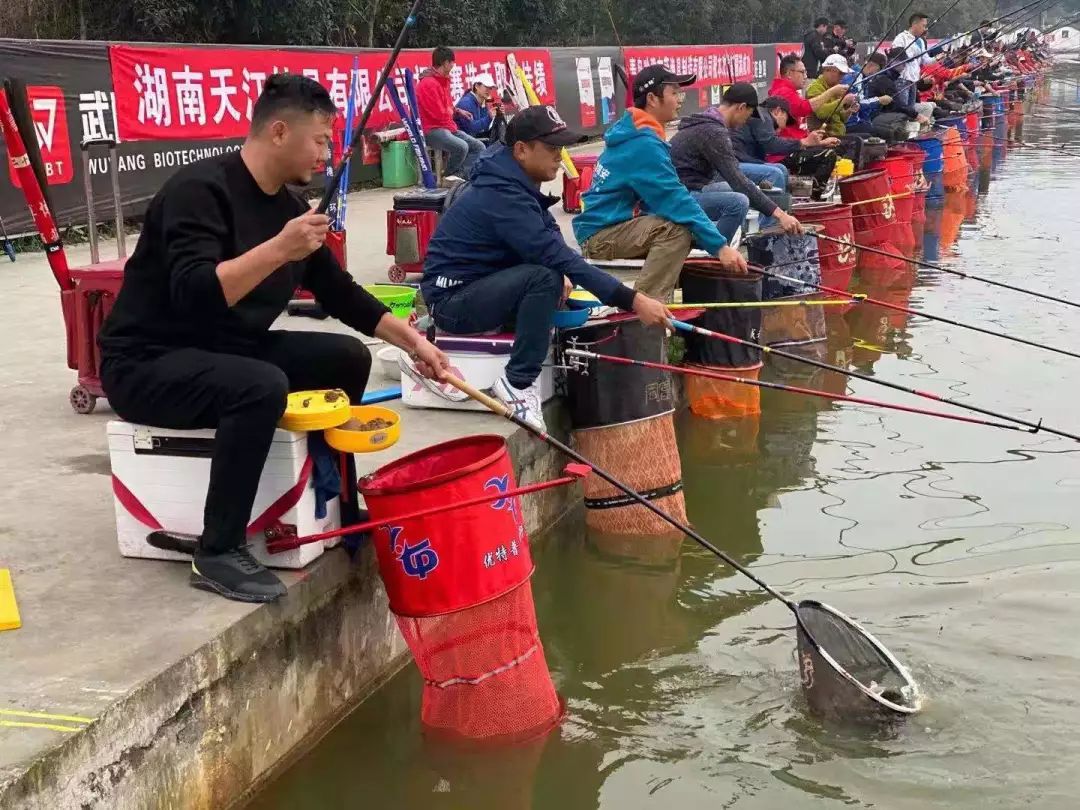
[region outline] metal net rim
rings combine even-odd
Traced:
[[[836,673],[870,699],[898,713],[908,715],[916,714],[922,707],[923,698],[921,690],[908,669],[871,633],[855,620],[831,606],[816,600],[804,599],[795,604],[797,625],[817,652]],[[838,619],[849,628],[858,633],[874,647],[889,663],[911,691],[911,705],[895,703],[870,689],[838,663],[826,649],[819,644],[798,613],[804,607],[820,610]]]

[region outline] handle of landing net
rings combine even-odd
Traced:
[[[482,404],[494,413],[512,421],[516,421],[510,408],[503,403],[447,372],[443,373],[443,381],[451,385],[474,400]]]

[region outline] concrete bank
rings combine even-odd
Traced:
[[[104,424],[113,416],[104,400],[92,416],[75,415],[66,399],[76,375],[67,368],[58,293],[42,255],[19,255],[17,263],[0,265],[0,297],[6,308],[0,327],[5,360],[0,366],[0,427],[5,461],[0,470],[0,567],[10,568],[24,626],[0,635],[0,808],[225,808],[291,753],[333,723],[407,661],[407,652],[390,616],[370,547],[352,564],[342,549],[330,551],[301,573],[283,573],[290,595],[278,605],[251,607],[189,588],[187,565],[122,558],[117,549]],[[403,437],[396,447],[362,459],[361,474],[416,449],[459,436],[492,431],[507,436],[521,484],[554,477],[563,465],[545,446],[490,414],[405,409]],[[392,191],[352,194],[349,211],[349,268],[361,282],[385,281],[384,222]],[[524,499],[528,530],[534,535],[562,515],[580,491],[561,488]],[[333,324],[284,317],[284,328],[333,329]],[[88,249],[76,248],[69,252],[72,265],[88,262]],[[564,417],[551,413],[553,429]],[[373,379],[373,388],[391,383]]]

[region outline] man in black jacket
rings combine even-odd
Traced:
[[[317,82],[299,75],[270,76],[253,110],[251,130],[243,148],[184,167],[165,184],[151,202],[136,249],[126,266],[122,288],[100,335],[103,386],[114,411],[125,420],[171,429],[216,428],[202,534],[192,562],[191,585],[241,601],[269,602],[286,593],[281,581],[252,557],[244,542],[261,475],[289,391],[341,387],[353,402],[360,402],[372,361],[364,343],[350,335],[270,329],[299,285],[311,291],[325,311],[355,330],[378,337],[409,352],[424,374],[437,378],[449,364],[445,356],[356,283],[339,265],[325,244],[329,220],[287,189],[286,184],[308,185],[318,162],[326,156],[337,110],[325,89]]]
[[[850,64],[856,56],[855,42],[846,36],[847,25],[845,20],[839,19],[833,22],[831,31],[824,38],[825,48],[832,54],[838,54],[844,57]]]
[[[900,101],[906,88],[906,81],[899,77],[906,57],[904,48],[896,47],[889,50],[886,59],[886,65],[895,65],[875,72],[866,83],[866,97],[891,97],[891,103],[880,109],[872,116],[871,121],[876,127],[893,129],[907,122],[916,122],[920,125],[928,124],[930,120],[928,116],[914,106],[905,104]]]
[[[672,160],[680,179],[694,195],[702,207],[729,241],[735,232],[731,222],[710,212],[722,210],[730,201],[732,196],[741,197],[764,217],[761,224],[765,226],[775,223],[789,233],[800,233],[801,227],[797,220],[785,211],[744,174],[735,155],[730,132],[741,128],[757,108],[758,102],[755,88],[750,83],[735,83],[725,92],[719,106],[681,119],[678,131],[670,142]],[[743,217],[747,209],[742,208]]]
[[[829,22],[826,17],[820,17],[815,20],[814,28],[803,39],[803,53],[801,59],[806,69],[806,75],[809,80],[817,77],[820,64],[830,53],[825,41],[828,30]]]
[[[733,142],[740,161],[769,161],[768,165],[781,166],[799,175],[810,175],[813,180],[812,198],[819,200],[830,179],[838,156],[835,149],[840,143],[837,138],[825,137],[820,130],[815,130],[801,138],[784,137],[778,132],[789,125],[791,118],[790,106],[785,98],[773,95],[762,102],[757,112],[734,135]]]

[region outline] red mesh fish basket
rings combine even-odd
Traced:
[[[896,207],[888,173],[883,170],[859,172],[838,183],[843,203],[851,206],[857,243],[874,246],[890,241],[896,214]]]
[[[361,481],[359,486],[372,520],[387,520],[373,535],[381,575],[391,607],[424,680],[421,715],[425,726],[467,738],[526,737],[550,729],[561,718],[562,708],[550,677],[538,631],[529,579],[533,567],[519,498],[511,497],[461,508],[445,514],[396,521],[393,516],[516,488],[506,442],[499,436],[479,435],[432,446],[387,465]]]
[[[850,207],[843,204],[813,202],[794,205],[792,214],[805,224],[819,225],[824,236],[840,240],[843,244],[826,240],[818,240],[818,248],[822,285],[844,290],[849,287],[856,263],[857,254],[855,248],[850,246],[854,243],[854,226]]]

